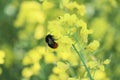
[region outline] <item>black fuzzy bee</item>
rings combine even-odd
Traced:
[[[45,40],[49,47],[54,48],[52,49],[56,49],[58,46],[58,45],[55,41],[54,37],[50,34],[48,34],[45,39]]]

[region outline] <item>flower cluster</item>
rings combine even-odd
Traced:
[[[98,49],[100,45],[99,40],[97,35],[98,35],[102,36],[101,32],[106,32],[104,31],[108,28],[106,26],[105,29],[100,29],[101,33],[95,34],[94,33],[95,30],[88,29],[87,24],[82,18],[85,14],[86,10],[85,9],[85,5],[81,4],[81,5],[74,1],[69,0],[55,1],[44,0],[41,4],[38,3],[34,1],[24,1],[21,6],[20,10],[21,10],[15,23],[14,24],[16,28],[20,30],[18,33],[18,38],[22,41],[26,41],[24,40],[31,42],[32,43],[27,43],[26,46],[33,46],[27,51],[25,51],[25,54],[23,59],[23,63],[24,67],[22,71],[22,76],[26,79],[30,79],[30,78],[35,76],[36,75],[41,77],[38,77],[42,80],[77,80],[81,79],[86,80],[90,77],[93,77],[89,79],[102,80],[106,80],[108,79],[106,74],[104,70],[105,66],[105,65],[109,63],[109,60],[104,61],[100,62],[98,61],[93,53],[97,52]],[[44,40],[46,34],[51,34],[58,45],[58,48],[54,49],[53,49],[48,46],[46,48],[45,44],[47,45]],[[92,39],[94,40],[89,41],[88,36],[93,33],[93,37],[97,37]],[[97,75],[101,73],[101,76]],[[96,27],[97,25],[94,26],[94,23],[93,26]]]
[[[29,67],[25,67],[22,72],[23,77],[27,78],[28,79],[33,75],[37,75],[39,72],[41,67],[39,63],[40,59],[42,58],[42,54],[40,52],[38,48],[36,48],[28,52],[26,56],[24,57],[23,61],[23,65],[25,65]]]
[[[5,52],[2,50],[0,50],[0,65],[3,64],[4,64],[4,63],[5,59],[4,61],[5,56]],[[2,73],[2,68],[0,66],[0,76]]]

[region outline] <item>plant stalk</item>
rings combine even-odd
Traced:
[[[85,62],[84,57],[82,53],[78,51],[74,45],[73,43],[72,46],[73,48],[79,56],[87,72],[87,74],[90,80],[94,80],[92,77],[92,76]]]

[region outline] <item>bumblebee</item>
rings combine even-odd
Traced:
[[[49,47],[54,48],[52,49],[56,49],[58,47],[58,43],[56,43],[54,38],[53,35],[49,34],[45,37],[45,40]]]

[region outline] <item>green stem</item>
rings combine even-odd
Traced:
[[[75,46],[74,45],[73,43],[72,46],[76,52],[79,56],[86,70],[88,74],[89,79],[92,80],[93,80],[93,79],[89,70],[84,60],[83,54],[77,50]]]
[[[70,69],[70,73],[72,77],[76,77],[76,75],[72,67],[70,65],[69,71]]]

